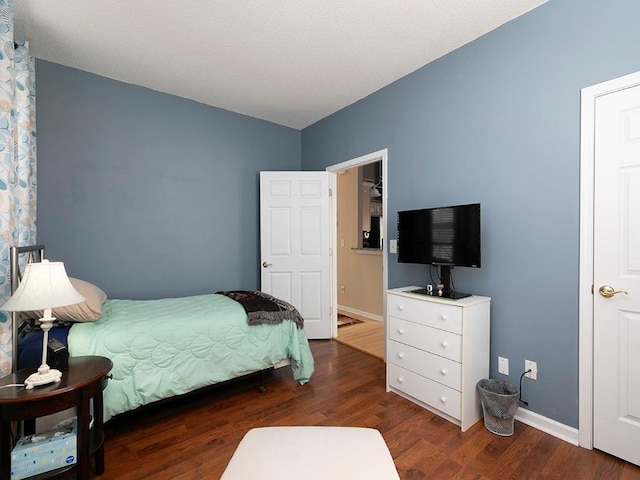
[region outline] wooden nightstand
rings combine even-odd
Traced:
[[[13,447],[11,439],[11,422],[31,420],[73,407],[77,407],[77,464],[38,475],[32,478],[48,478],[75,468],[77,472],[77,479],[89,479],[90,471],[91,455],[95,455],[96,474],[101,475],[104,471],[104,446],[102,393],[107,381],[107,375],[112,368],[111,360],[98,356],[70,357],[68,371],[64,372],[60,382],[27,390],[23,387],[9,387],[1,388],[3,385],[22,384],[29,374],[33,373],[34,369],[27,369],[6,376],[0,379],[0,479],[9,479],[11,472],[11,451]],[[94,426],[90,433],[90,403],[93,399]]]

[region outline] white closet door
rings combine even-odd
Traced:
[[[636,464],[640,464],[640,153],[640,85],[605,95],[596,99],[595,138],[594,262],[594,404],[594,447]]]

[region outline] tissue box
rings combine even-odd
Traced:
[[[23,437],[17,442],[11,454],[11,480],[18,480],[59,468],[77,463],[77,420],[73,418],[62,422],[49,431]]]

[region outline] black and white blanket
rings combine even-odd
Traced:
[[[300,330],[303,328],[304,319],[295,307],[287,302],[260,291],[237,291],[220,291],[215,293],[231,298],[241,304],[247,313],[249,325],[274,324],[282,323],[283,320],[290,320],[294,322]]]

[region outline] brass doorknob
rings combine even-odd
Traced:
[[[265,268],[267,268],[272,265],[272,264],[265,261],[264,261],[262,265]]]
[[[627,294],[629,293],[623,290],[618,290],[616,291],[613,287],[606,285],[604,285],[599,288],[599,291],[600,295],[606,298],[610,298],[619,293],[622,293]]]

